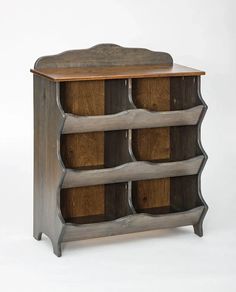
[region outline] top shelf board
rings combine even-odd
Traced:
[[[122,79],[133,78],[141,78],[164,77],[187,76],[196,76],[205,75],[205,72],[177,64],[170,65],[172,66],[148,65],[124,66],[115,66],[93,67],[62,68],[49,68],[31,69],[31,73],[45,77],[55,82],[75,81],[90,80]]]

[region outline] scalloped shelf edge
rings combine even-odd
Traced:
[[[204,206],[200,206],[187,211],[173,213],[169,214],[155,215],[146,214],[146,213],[135,214],[120,218],[113,221],[109,221],[96,223],[86,224],[73,224],[69,223],[65,224],[65,229],[64,234],[62,240],[63,242],[70,241],[86,239],[109,236],[138,232],[150,230],[159,229],[171,228],[190,225],[194,225],[198,222],[201,215],[204,210]]]
[[[155,163],[143,161],[139,161],[131,162],[115,167],[111,168],[100,169],[94,170],[78,170],[66,169],[64,180],[61,188],[69,188],[94,185],[114,183],[129,181],[152,179],[181,176],[192,175],[197,174],[204,159],[203,155],[198,156],[190,159],[179,161],[173,162]]]
[[[81,133],[85,132],[106,131],[128,129],[148,128],[157,127],[179,126],[188,125],[193,125],[197,124],[199,120],[204,107],[205,106],[201,105],[185,110],[171,111],[153,112],[143,109],[132,109],[128,110],[118,113],[109,115],[99,116],[78,116],[71,114],[65,114],[65,121],[62,133],[63,134]]]

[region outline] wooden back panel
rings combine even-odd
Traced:
[[[85,67],[97,67],[112,66],[147,65],[157,65],[164,66],[162,65],[170,66],[173,64],[173,60],[171,56],[167,53],[163,52],[156,52],[141,48],[127,48],[114,44],[100,44],[87,49],[66,51],[60,54],[49,56],[42,57],[37,60],[34,66],[34,69],[51,68],[62,68]]]

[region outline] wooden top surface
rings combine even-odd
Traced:
[[[73,81],[92,80],[118,79],[135,78],[167,77],[182,76],[194,76],[205,75],[205,72],[177,64],[173,64],[172,66],[147,65],[125,66],[115,66],[93,67],[64,68],[53,68],[31,69],[31,72],[38,75],[46,77],[55,82]]]

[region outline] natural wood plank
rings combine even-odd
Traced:
[[[96,168],[103,167],[104,163],[104,132],[95,132],[91,133],[84,133],[64,135],[61,136],[61,154],[62,160],[66,168],[85,168],[92,167],[90,168],[98,167]]]
[[[67,222],[67,218],[80,217],[86,216],[99,215],[104,214],[104,185],[98,185],[96,186],[83,187],[77,188],[73,188],[65,190],[65,189],[61,190],[61,209],[63,217]]]
[[[140,129],[138,130],[133,132],[132,142],[133,148],[133,152],[137,160],[151,161],[155,161],[166,160],[170,158],[170,153],[169,132],[169,128],[152,128],[150,129]]]
[[[104,81],[81,81],[79,82],[66,82],[61,84],[61,104],[65,112],[73,114],[80,116],[104,115],[105,100],[104,95]]]
[[[196,224],[199,220],[203,211],[204,207],[200,206],[191,210],[183,212],[174,213],[158,215],[138,214],[132,215],[119,219],[112,221],[90,224],[76,225],[70,224],[66,224],[63,239],[64,242],[69,241],[86,239],[107,236],[117,235],[150,230],[156,229],[171,228],[176,227]]]
[[[113,183],[141,180],[150,179],[190,175],[197,174],[200,167],[204,158],[204,157],[200,155],[194,158],[182,161],[172,162],[159,163],[141,162],[133,162],[127,163],[123,165],[111,168],[104,169],[90,170],[79,170],[79,171],[67,169],[65,175],[63,183],[61,188],[69,188],[73,187],[93,185]]]
[[[150,79],[141,79],[133,81],[132,92],[133,100],[137,107],[152,111],[170,111],[170,82],[169,78],[152,78]],[[132,140],[133,138],[133,150],[134,154],[138,160],[149,160],[168,159],[170,156],[170,147],[169,128],[156,128],[154,129],[142,129],[133,131]]]
[[[198,121],[202,111],[203,106],[199,105],[199,106],[186,110],[173,111],[151,112],[141,109],[134,109],[128,110],[115,114],[106,115],[102,116],[86,116],[82,117],[66,114],[66,117],[63,129],[63,134],[73,133],[101,131],[108,131],[126,129],[137,129],[159,127],[179,126],[188,125],[195,125]],[[168,135],[168,130],[161,129],[157,129],[156,132],[157,136],[165,133],[164,132]],[[136,136],[140,136],[140,139],[145,138],[145,131],[138,131]],[[147,131],[147,136],[152,132],[152,131]],[[142,144],[140,140],[141,147],[145,148]],[[153,133],[155,131],[153,128]],[[155,133],[152,134],[155,136]]]
[[[133,182],[133,201],[135,208],[137,212],[144,211],[147,209],[157,208],[162,207],[166,207],[170,205],[170,183],[169,178],[165,179],[143,180],[141,181]]]
[[[137,80],[133,80],[132,85],[132,98],[135,105],[139,108],[146,109],[152,111],[166,111],[170,109],[170,78],[142,78]]]
[[[71,81],[92,80],[120,79],[135,78],[145,78],[162,77],[185,76],[198,76],[203,75],[206,73],[195,69],[175,64],[172,66],[157,66],[153,65],[145,66],[120,66],[104,67],[96,68],[98,67],[82,68],[60,68],[38,69],[31,69],[32,73],[43,76],[57,82]]]
[[[93,132],[95,133],[81,134],[62,135],[61,140],[61,154],[65,167],[70,168],[97,167],[104,165],[104,132]],[[68,82],[61,84],[61,104],[65,112],[66,112],[80,116],[91,115],[104,115],[105,100],[104,93],[104,81],[83,81],[79,82]]]
[[[103,167],[104,163],[104,132],[95,132],[91,133],[85,133],[65,135],[61,135],[61,157],[66,168],[84,169],[89,168],[96,168]],[[104,97],[104,81],[82,81],[80,82],[67,82],[60,85],[61,93],[61,104],[65,112],[75,114],[79,116],[92,115],[103,115],[104,113],[105,102]],[[61,190],[61,209],[63,216],[66,221],[70,218],[80,218],[84,217],[104,214],[104,188],[103,184],[98,186],[84,187]]]

